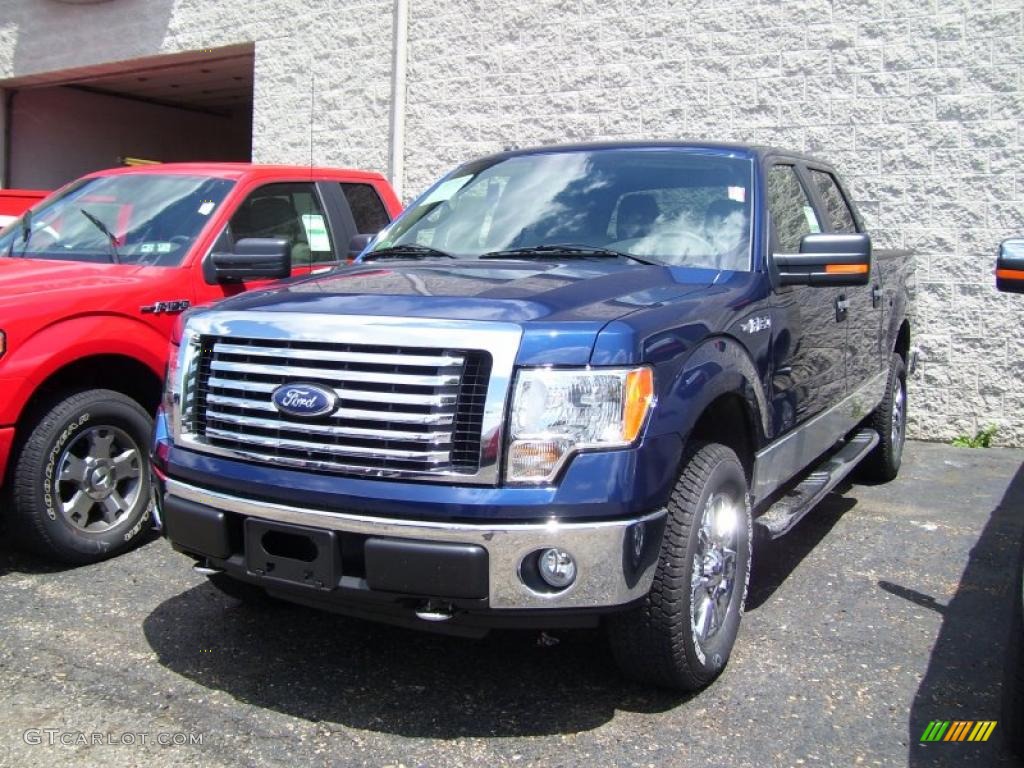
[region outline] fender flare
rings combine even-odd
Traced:
[[[746,405],[748,419],[753,432],[754,444],[750,447],[755,451],[764,445],[770,432],[770,412],[757,369],[745,348],[731,336],[718,335],[704,340],[689,354],[655,409],[651,434],[678,433],[685,441],[706,409],[722,395],[738,395]]]
[[[25,405],[44,382],[65,367],[82,359],[95,356],[117,356],[134,360],[145,366],[159,379],[163,379],[169,339],[141,320],[120,315],[90,314],[67,319],[49,325],[19,343],[10,358],[5,361],[4,372],[7,385],[13,385],[6,395],[6,402],[0,405],[0,424],[15,424],[20,420]]]

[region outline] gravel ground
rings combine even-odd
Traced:
[[[556,646],[539,645],[536,633],[494,633],[482,640],[454,639],[376,625],[286,605],[245,605],[219,594],[159,538],[125,556],[93,566],[62,569],[0,547],[0,766],[324,765],[851,766],[1014,765],[1003,749],[999,725],[987,744],[919,743],[930,719],[999,720],[1000,689],[1011,599],[1012,566],[1024,529],[1024,451],[961,449],[911,442],[900,479],[883,487],[854,484],[831,496],[788,537],[756,550],[748,606],[736,651],[724,676],[700,695],[686,697],[635,686],[617,676],[608,650],[596,633],[564,633]]]

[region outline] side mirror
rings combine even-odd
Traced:
[[[864,285],[869,282],[871,259],[871,239],[866,233],[851,234],[810,234],[802,237],[799,254],[774,254],[773,259],[782,285],[837,286],[851,286]]]
[[[1001,243],[996,263],[996,286],[998,290],[1006,292],[1024,293],[1024,238],[1007,239]]]
[[[354,261],[370,242],[377,236],[373,234],[356,234],[350,240],[347,257],[349,262]]]
[[[235,244],[233,252],[210,253],[209,261],[212,282],[232,282],[261,279],[274,279],[288,277],[291,273],[291,244],[287,238],[243,238]]]

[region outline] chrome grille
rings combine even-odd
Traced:
[[[254,460],[324,471],[382,474],[423,473],[473,474],[480,468],[482,423],[491,367],[491,355],[486,351],[211,336],[199,337],[197,378],[183,427],[201,442]],[[271,394],[284,383],[315,383],[333,389],[339,398],[337,410],[326,416],[310,419],[293,418],[276,410]]]

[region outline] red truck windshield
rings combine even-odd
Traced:
[[[111,262],[150,266],[177,266],[188,252],[197,236],[235,183],[231,180],[196,176],[148,173],[87,178],[73,184],[31,212],[9,224],[0,234],[0,255],[7,257]]]

